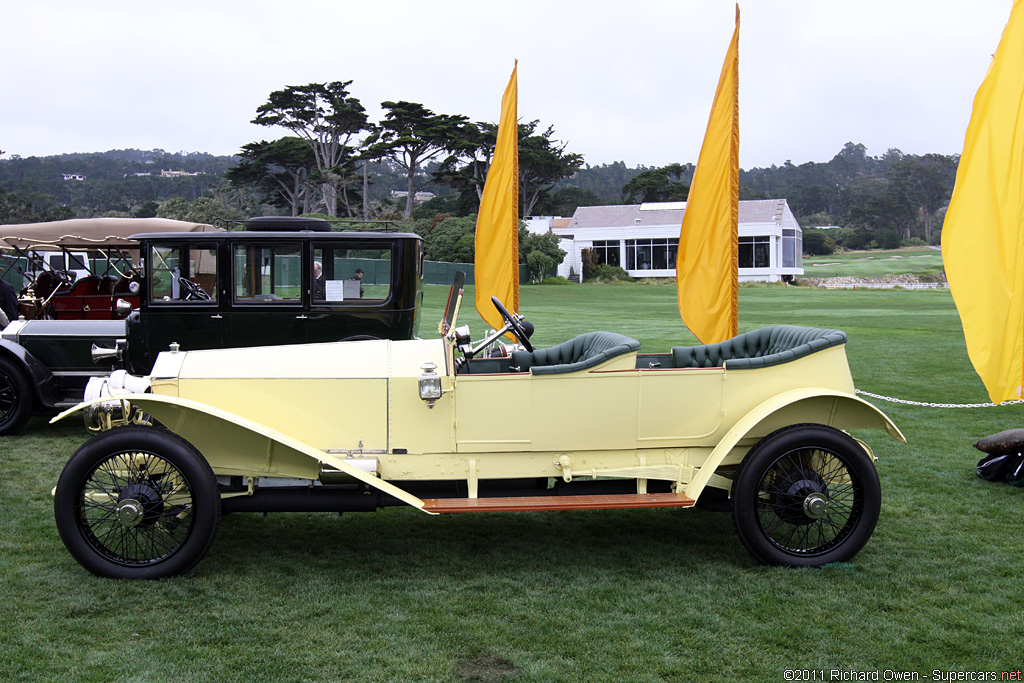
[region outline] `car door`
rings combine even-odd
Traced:
[[[589,369],[571,373],[542,375],[527,373],[513,373],[486,375],[459,375],[457,379],[456,402],[457,447],[459,452],[493,452],[628,449],[635,448],[637,442],[638,370],[593,371]]]
[[[638,370],[601,370],[589,369],[570,373],[537,375],[532,377],[533,446],[535,450],[552,451],[631,449],[637,446],[638,386]]]
[[[723,422],[723,393],[725,389],[725,370],[721,368],[670,368],[666,369],[645,369],[641,371],[639,409],[638,438],[640,447],[669,447],[695,444],[715,433]]]
[[[506,374],[460,375],[455,377],[456,446],[457,452],[517,452],[534,450],[533,443],[534,419],[532,375],[528,373],[504,373]]]
[[[361,238],[343,241],[335,240],[313,240],[311,254],[311,303],[306,334],[309,342],[321,342],[375,338],[407,339],[412,334],[402,334],[396,313],[392,312],[391,287],[393,279],[394,241]]]
[[[254,240],[240,240],[231,244],[232,289],[230,293],[231,301],[225,333],[225,345],[230,347],[263,346],[306,343],[307,339],[306,327],[310,314],[304,303],[305,284],[302,265],[302,245],[300,241]]]
[[[147,254],[148,305],[143,321],[148,359],[151,363],[159,352],[167,350],[171,343],[177,343],[183,351],[223,347],[225,336],[224,301],[217,282],[219,246],[215,243],[159,242],[150,245]],[[138,357],[137,349],[128,349],[133,357]]]

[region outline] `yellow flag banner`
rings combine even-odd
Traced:
[[[497,296],[509,311],[518,312],[519,270],[518,237],[519,216],[518,205],[518,132],[517,109],[517,63],[503,97],[496,144],[485,184],[476,225],[475,248],[475,299],[477,312],[492,328],[499,329],[504,323],[491,301],[491,296]]]
[[[1024,188],[1024,0],[1015,0],[1008,22],[988,72],[976,95],[953,193],[942,230],[942,252],[947,278],[964,330],[968,354],[993,403],[1022,398],[1024,379]]]
[[[738,334],[738,201],[739,179],[738,70],[739,8],[737,4],[735,29],[723,66],[706,132],[691,185],[682,223],[677,259],[677,295],[680,314],[687,327],[704,343],[717,343]]]

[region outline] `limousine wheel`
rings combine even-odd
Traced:
[[[74,558],[92,573],[105,577],[151,579],[187,573],[200,561],[210,547],[219,525],[220,509],[219,493],[212,470],[199,453],[185,440],[159,428],[131,426],[107,431],[86,442],[70,459],[59,478],[54,502],[56,525],[64,543]]]
[[[733,485],[733,520],[742,542],[753,555],[765,563],[797,567],[818,566],[850,559],[865,545],[874,530],[880,511],[880,487],[877,473],[870,457],[851,437],[836,429],[821,425],[797,425],[780,430],[766,437],[751,449],[740,467]]]
[[[31,414],[33,399],[33,395],[29,381],[22,369],[8,358],[0,357],[0,435],[12,434],[18,431],[25,425]]]

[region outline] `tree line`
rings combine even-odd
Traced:
[[[897,149],[890,149],[878,157],[869,156],[864,145],[848,142],[830,161],[823,163],[810,162],[797,166],[787,161],[783,166],[741,172],[741,198],[786,198],[805,231],[805,246],[809,236],[815,235],[814,226],[839,226],[839,230],[830,230],[827,238],[820,234],[811,238],[812,244],[820,242],[826,251],[831,248],[827,240],[848,249],[891,248],[907,245],[939,245],[942,224],[954,185],[960,155],[932,154],[916,155],[905,154]]]
[[[330,217],[401,220],[430,231],[442,221],[475,216],[496,140],[496,124],[432,111],[423,104],[399,100],[380,103],[384,114],[379,122],[370,121],[363,104],[351,93],[351,80],[276,89],[256,110],[252,123],[285,130],[282,138],[249,142],[233,157],[134,150],[0,160],[0,223],[17,223],[96,215],[166,216],[206,222],[266,214],[320,214]],[[741,199],[786,198],[805,231],[805,247],[810,254],[840,247],[855,249],[938,243],[944,211],[952,191],[958,157],[930,154],[916,157],[892,148],[879,157],[869,156],[864,145],[849,142],[829,161],[744,170],[740,172]],[[686,200],[694,169],[692,162],[629,169],[622,161],[593,167],[557,137],[554,127],[536,120],[519,123],[520,215],[572,215],[577,206]],[[465,244],[465,221],[461,221],[458,239],[446,241]],[[434,197],[419,203],[416,194],[428,189]],[[182,171],[192,175],[160,176],[162,170]],[[815,232],[814,226],[840,226],[838,230]],[[453,248],[450,261],[466,255]]]
[[[242,147],[240,163],[225,175],[233,185],[249,188],[266,202],[295,215],[321,209],[326,215],[368,219],[386,207],[370,202],[371,164],[375,162],[404,177],[402,218],[411,219],[418,192],[427,186],[446,187],[450,194],[457,195],[462,209],[478,205],[496,141],[497,125],[489,122],[472,122],[463,115],[436,113],[422,104],[406,101],[385,101],[380,104],[386,115],[378,122],[371,122],[361,101],[350,93],[351,80],[288,87],[272,92],[265,103],[258,108],[252,124],[285,129],[290,134],[277,140],[252,142]],[[522,215],[530,215],[556,182],[573,174],[583,163],[582,155],[566,151],[566,145],[556,140],[553,126],[542,127],[537,120],[519,124],[519,184]]]

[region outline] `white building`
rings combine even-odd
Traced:
[[[685,202],[667,202],[625,205],[579,207],[566,226],[562,227],[558,219],[549,220],[550,229],[561,237],[560,245],[568,254],[558,270],[559,275],[569,278],[582,272],[582,249],[591,249],[604,263],[622,267],[633,277],[675,277],[675,263]],[[739,201],[739,281],[772,281],[788,280],[803,274],[802,259],[802,231],[785,199]]]
[[[434,193],[427,191],[417,191],[414,195],[414,202],[421,203],[431,200],[435,197]],[[390,192],[393,199],[405,199],[408,195],[408,191],[400,191],[394,190]]]
[[[552,231],[559,233],[564,231],[568,226],[572,219],[553,216],[528,216],[522,219],[527,230],[532,233],[539,234],[543,234]]]

